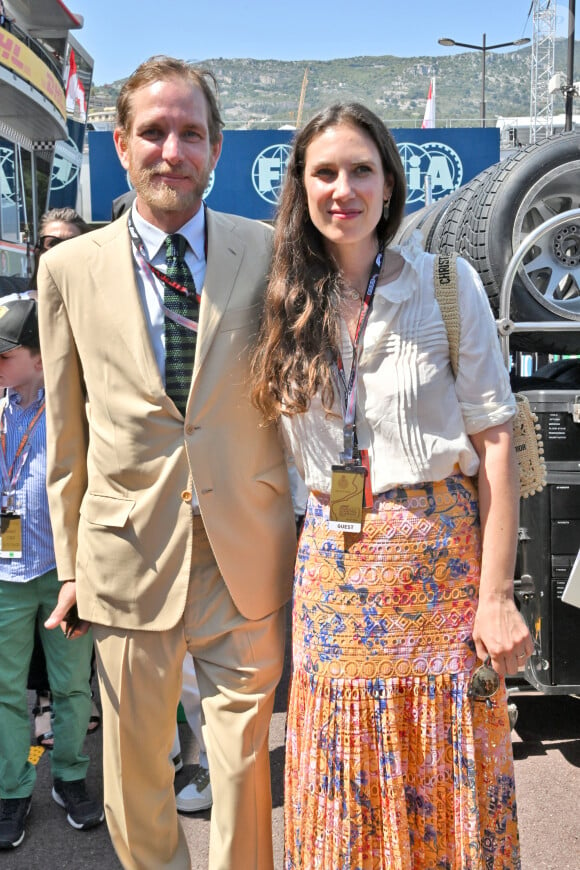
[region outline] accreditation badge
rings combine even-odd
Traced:
[[[329,528],[336,531],[351,532],[360,532],[362,527],[363,503],[366,473],[366,469],[361,465],[350,464],[348,465],[333,465],[331,476],[330,509]]]
[[[0,557],[13,559],[18,558],[22,558],[22,519],[20,515],[14,513],[2,512],[0,515]]]

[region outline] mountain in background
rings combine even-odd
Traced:
[[[436,76],[436,113],[438,126],[474,126],[480,123],[482,52],[474,50],[462,52],[457,48],[452,55],[403,58],[390,55],[357,57],[327,61],[287,61],[219,58],[198,61],[213,71],[218,80],[222,113],[227,129],[263,129],[295,124],[305,72],[307,76],[302,122],[332,102],[353,100],[365,103],[392,127],[421,126],[430,78]],[[531,47],[501,54],[492,52],[486,53],[486,116],[491,126],[498,117],[528,116],[530,112]],[[124,79],[109,84],[92,86],[91,109],[113,106]],[[557,39],[555,49],[555,72],[566,72],[567,39]],[[564,113],[564,98],[557,94],[554,98],[554,114]],[[579,44],[575,43],[575,69],[580,57]]]

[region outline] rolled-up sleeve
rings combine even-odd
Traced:
[[[486,293],[477,274],[470,264],[460,258],[457,263],[458,275],[460,326],[460,340],[458,369],[456,379],[456,391],[464,420],[467,433],[471,435],[506,422],[516,414],[516,406],[500,346],[496,325]]]

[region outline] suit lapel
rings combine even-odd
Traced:
[[[103,270],[101,278],[96,280],[95,284],[102,296],[102,304],[106,305],[117,335],[112,341],[118,340],[124,343],[137,369],[142,372],[143,378],[148,390],[157,397],[161,404],[178,413],[173,403],[166,395],[162,378],[157,363],[150,338],[149,329],[136,279],[135,267],[126,216],[122,216],[109,227],[108,232],[94,240],[101,247]]]
[[[201,302],[199,328],[193,377],[193,384],[204,361],[229,301],[242,262],[245,246],[242,240],[237,236],[234,226],[226,216],[207,209],[208,255],[206,272]]]
[[[134,363],[142,373],[148,389],[171,414],[183,418],[167,394],[155,357],[135,275],[135,267],[125,215],[107,228],[94,242],[101,247],[103,268],[101,276],[95,283],[103,303],[111,313],[111,321],[117,332],[117,338],[125,344]],[[245,244],[238,236],[232,223],[226,216],[208,209],[206,214],[208,237],[208,259],[200,309],[199,328],[192,382],[192,390],[230,299],[245,251]]]

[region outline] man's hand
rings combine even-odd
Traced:
[[[57,604],[53,611],[45,622],[44,627],[48,629],[56,629],[59,625],[67,638],[72,638],[79,637],[87,633],[91,623],[78,619],[76,608],[76,585],[74,580],[69,580],[61,583]]]

